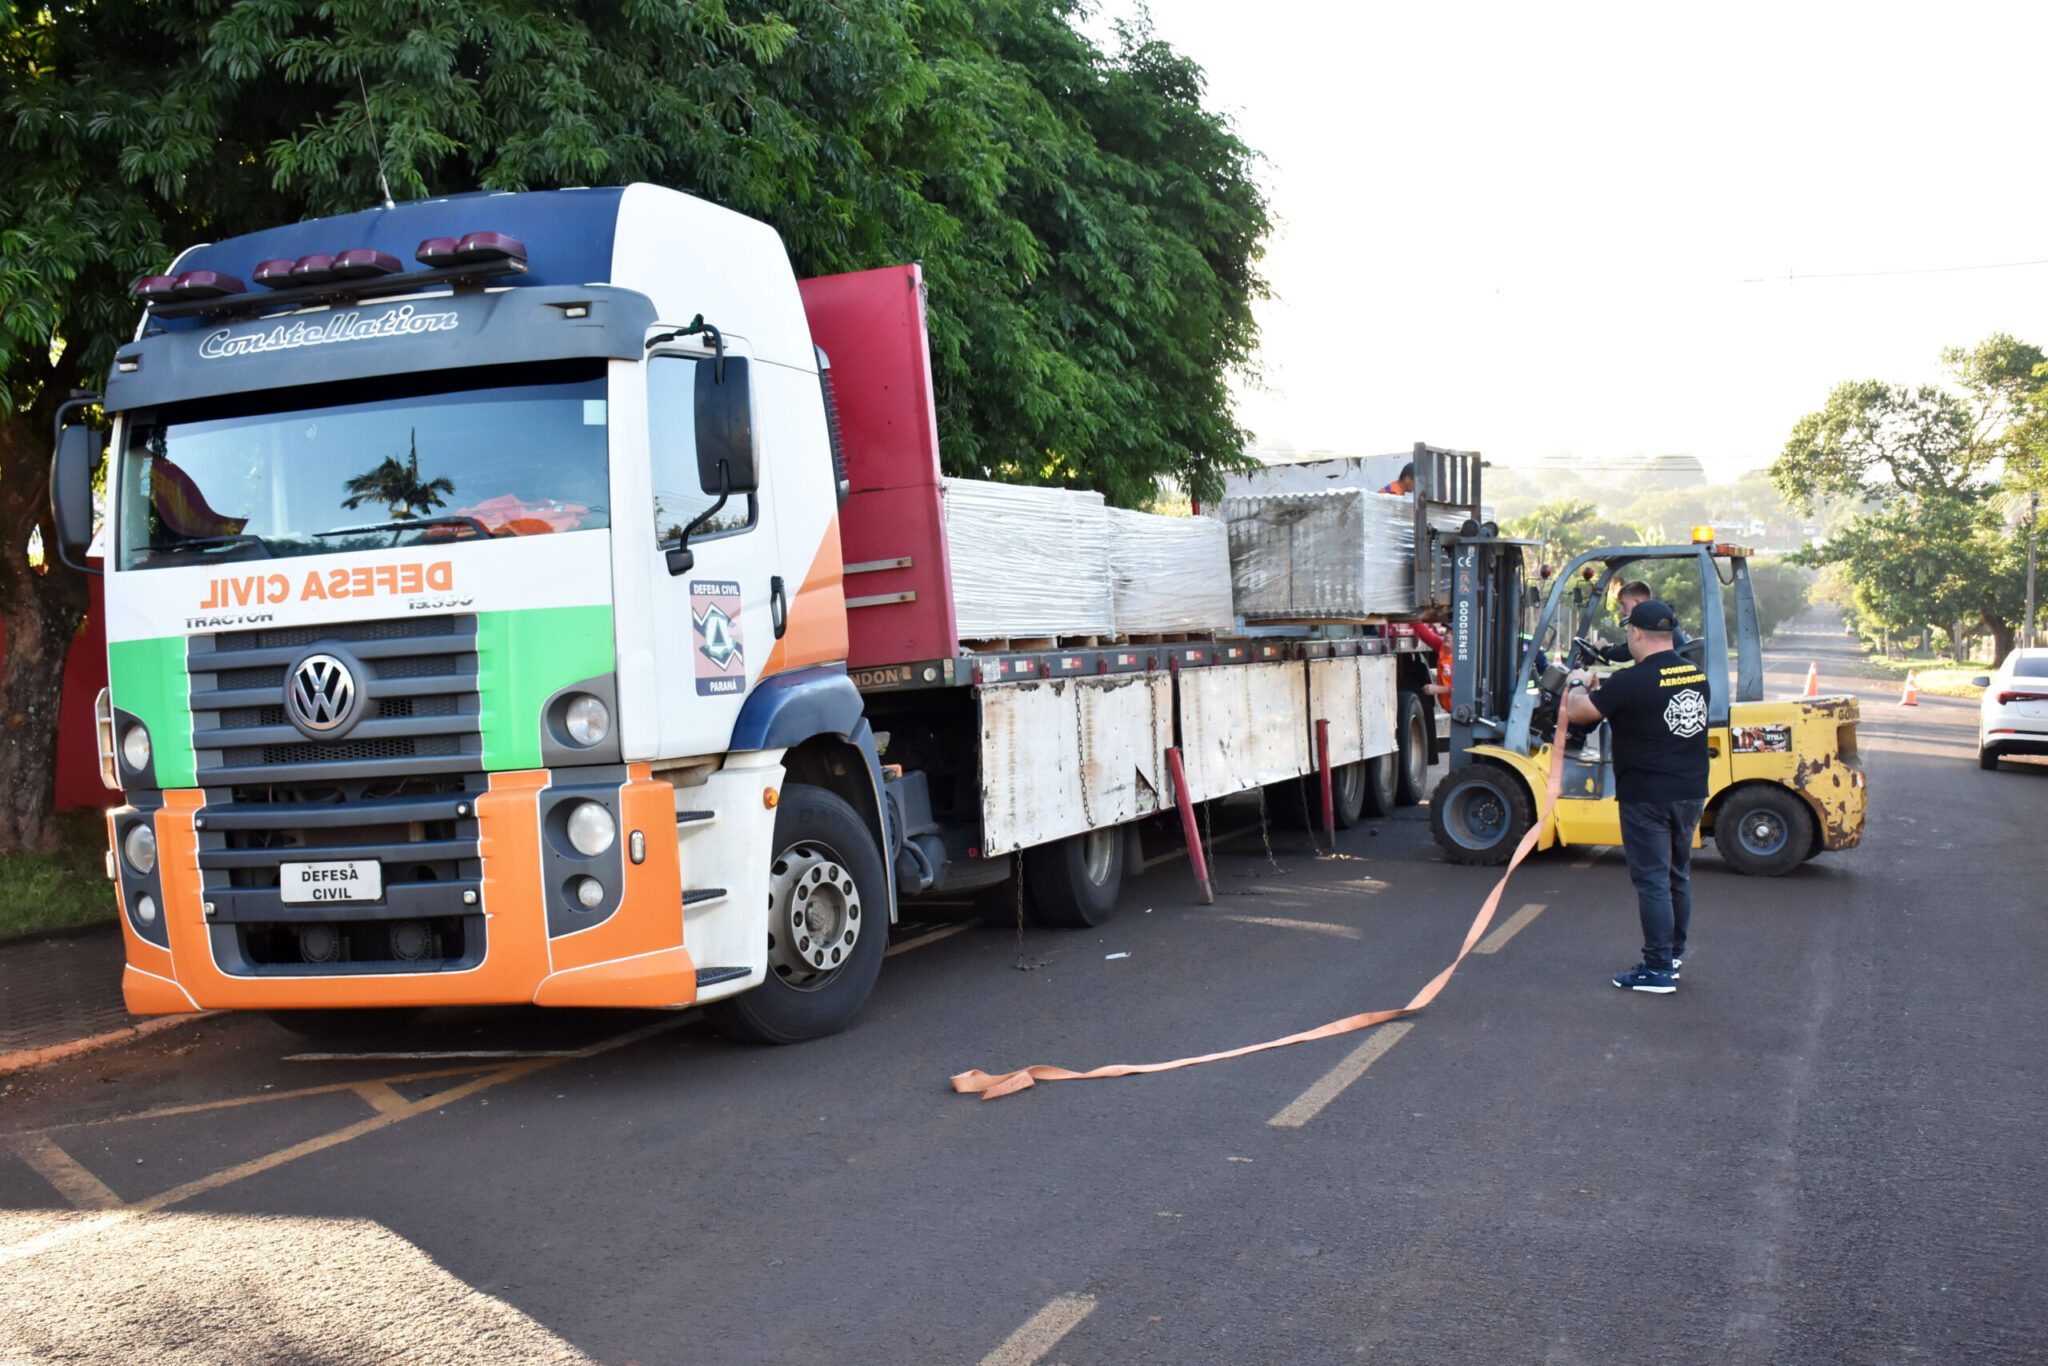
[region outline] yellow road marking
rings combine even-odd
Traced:
[[[161,1107],[130,1114],[54,1124],[30,1133],[50,1132],[180,1116],[352,1090],[362,1083],[340,1082],[186,1105]],[[389,1085],[452,1076],[471,1076],[484,1069],[472,1066],[412,1072],[381,1079]]]
[[[35,1137],[19,1143],[16,1150],[23,1160],[43,1177],[76,1208],[82,1210],[112,1210],[121,1208],[124,1203],[115,1193],[56,1144],[45,1137]]]
[[[401,1103],[363,1120],[196,1179],[131,1204],[99,1209],[92,1218],[69,1222],[13,1244],[0,1245],[0,1266],[124,1223],[360,1137],[566,1061],[560,1056],[512,1063],[415,1101]],[[579,1051],[579,1056],[589,1057],[634,1043],[685,1024],[689,1017],[675,1016],[625,1033]],[[364,1082],[301,1090],[300,1095],[346,1090],[361,1092]],[[196,1106],[155,1113],[186,1113],[220,1106]],[[31,1140],[42,1138],[39,1133],[22,1136]]]
[[[1523,906],[1511,917],[1478,944],[1473,951],[1479,954],[1494,954],[1546,909],[1546,903],[1530,903]]]
[[[1575,869],[1586,869],[1601,859],[1607,851],[1605,846],[1594,848],[1582,858],[1575,861],[1571,866]]]
[[[392,1113],[406,1106],[409,1102],[389,1084],[381,1081],[373,1081],[358,1084],[352,1088],[364,1101],[380,1114]]]
[[[1223,913],[1214,917],[1246,924],[1306,931],[1353,939],[1362,938],[1362,932],[1356,927],[1338,924],[1283,918]]]
[[[976,922],[964,921],[951,925],[947,925],[888,948],[885,953],[885,958],[895,956],[946,938],[974,927]]]
[[[1346,1089],[1364,1075],[1368,1068],[1389,1050],[1415,1026],[1410,1021],[1397,1021],[1377,1027],[1368,1038],[1296,1099],[1268,1121],[1270,1127],[1302,1127]]]
[[[979,1366],[1032,1366],[1094,1310],[1097,1301],[1090,1295],[1061,1295],[1052,1300],[1015,1331],[1000,1345],[981,1360]]]

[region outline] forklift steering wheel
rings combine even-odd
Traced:
[[[1574,637],[1568,659],[1567,667],[1573,669],[1593,666],[1603,662],[1599,649],[1582,637]]]

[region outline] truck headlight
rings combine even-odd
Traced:
[[[618,829],[616,821],[609,810],[599,802],[583,801],[574,807],[567,817],[566,833],[573,848],[585,857],[596,857],[611,848],[617,837]]]
[[[149,767],[152,750],[150,738],[145,726],[137,724],[127,727],[121,738],[121,753],[123,759],[131,771],[140,773]]]
[[[151,825],[145,821],[131,827],[123,840],[122,847],[125,860],[134,871],[145,876],[153,872],[157,859],[156,842]]]
[[[565,727],[572,740],[578,745],[593,746],[604,740],[609,733],[610,721],[608,709],[600,699],[588,694],[580,694],[569,703],[564,720]]]

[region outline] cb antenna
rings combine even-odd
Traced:
[[[383,195],[383,207],[388,210],[396,208],[385,173],[383,149],[377,135],[375,123],[360,65],[358,71],[359,90],[362,96],[364,113],[376,153],[378,181]]]

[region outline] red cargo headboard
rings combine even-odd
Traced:
[[[840,535],[846,574],[849,668],[952,657],[957,645],[939,482],[938,440],[920,267],[908,265],[799,281],[812,337],[828,356],[851,493],[840,513]]]

